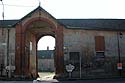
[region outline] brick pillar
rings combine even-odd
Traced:
[[[22,32],[22,28],[21,24],[17,24],[19,25],[16,25],[16,49],[15,47],[16,51],[15,58],[16,70],[16,74],[19,78],[23,73],[24,69],[23,68],[24,63],[22,63],[24,60],[23,61],[24,57],[24,48],[25,40],[25,36],[24,38],[25,34]]]
[[[22,31],[21,28],[22,28],[20,24],[17,24],[16,27],[16,44],[15,51],[16,49],[15,58],[15,64],[16,68],[15,73],[18,78],[21,74],[21,66],[22,66],[21,62],[21,58],[22,52],[21,53],[22,47],[22,41],[21,43],[22,39],[22,33],[21,35]]]
[[[21,57],[21,61],[22,67],[21,70],[22,68],[21,74],[23,77],[27,77],[26,76],[28,70],[27,69],[27,65],[26,67],[27,63],[26,61],[27,61],[25,53],[25,33],[23,31],[21,35],[23,36],[21,36],[22,38],[21,44],[22,42],[21,47],[22,45],[21,49],[22,47],[21,52],[21,56],[20,54]]]
[[[23,30],[22,32],[22,28],[21,24],[18,24],[16,27],[16,45],[15,49],[16,49],[15,59],[15,63],[16,69],[15,73],[17,77],[26,77],[28,73],[28,63],[29,65],[28,60],[26,55],[25,57],[25,36],[26,34]]]
[[[58,26],[58,28],[56,32],[56,58],[55,56],[56,61],[55,59],[56,63],[55,62],[56,65],[56,74],[62,74],[64,71],[64,60],[63,47],[63,28],[60,26]]]
[[[38,60],[37,49],[38,46],[37,45],[38,42],[36,42],[36,73],[38,77]]]

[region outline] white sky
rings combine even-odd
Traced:
[[[56,18],[123,18],[121,19],[125,18],[125,0],[39,0],[41,1],[41,5],[42,7]],[[3,0],[3,1],[5,5],[5,19],[19,19],[21,18],[37,7],[39,3],[38,0]],[[2,7],[0,4],[0,14],[2,14]],[[21,5],[25,6],[29,6],[27,7],[20,7]],[[16,5],[18,6],[7,6],[9,5]],[[2,15],[0,15],[0,19],[2,19]],[[0,3],[1,5],[1,1]],[[7,3],[8,5],[6,5]],[[32,6],[34,7],[31,7]]]
[[[49,46],[49,49],[52,50],[54,49],[55,45],[55,38],[54,38],[50,36],[45,36],[41,38],[38,43],[38,50],[47,50],[47,46]]]
[[[112,18],[125,19],[125,0],[40,0],[41,1],[41,6],[53,16],[56,18]],[[19,19],[21,18],[37,7],[39,3],[38,0],[3,0],[5,8],[4,13],[5,11],[5,19]],[[0,1],[0,21],[2,18],[2,4]],[[43,48],[46,49],[46,48],[47,47]]]

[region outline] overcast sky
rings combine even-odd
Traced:
[[[47,50],[47,47],[49,47],[49,50],[53,50],[55,46],[55,38],[54,38],[50,36],[45,36],[41,38],[38,43],[38,50]]]
[[[117,18],[121,19],[125,18],[125,0],[40,0],[41,1],[41,6],[52,15],[56,18]],[[39,3],[38,0],[3,0],[3,1],[5,5],[5,19],[19,19],[21,18],[37,7]],[[0,19],[2,19],[2,4],[0,1]]]
[[[125,0],[40,0],[41,4],[41,8],[42,7],[53,16],[58,19],[59,18],[77,18],[81,19],[88,18],[110,18],[125,19]],[[39,0],[3,0],[4,5],[5,19],[20,19],[33,10],[39,5]],[[49,48],[51,49],[55,48],[51,46],[51,45],[55,45],[54,44],[55,39],[51,39],[45,38],[45,40],[40,40],[40,43],[38,49],[46,49],[48,45],[49,45],[52,47]],[[2,20],[2,12],[3,12],[2,8],[2,4],[0,1],[0,20]],[[47,42],[47,40],[52,40],[53,43],[49,44],[45,45],[42,41]],[[44,45],[46,46],[43,46]]]

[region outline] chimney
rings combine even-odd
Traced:
[[[49,46],[47,46],[47,50],[49,50]]]

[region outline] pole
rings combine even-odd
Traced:
[[[3,8],[3,12],[2,15],[4,21],[4,4],[2,0],[1,0]]]
[[[1,0],[3,8],[3,10],[2,14],[3,20],[2,24],[4,24],[4,4],[2,0]],[[2,36],[3,34],[3,27],[2,29]]]
[[[42,1],[38,0],[39,4],[39,6],[41,6],[41,2]]]
[[[10,29],[6,29],[8,30],[8,34],[7,43],[7,61],[9,61],[7,64],[9,68],[8,75],[10,79],[11,77],[11,55],[9,53],[9,37]]]
[[[81,78],[81,53],[80,55],[80,80]]]
[[[72,78],[72,72],[69,72],[69,78]]]
[[[119,38],[119,32],[117,32],[117,41],[118,45],[117,43],[118,48],[117,46],[118,50],[118,62],[121,63],[121,61],[120,54],[121,56],[120,51]],[[119,69],[119,74],[121,78],[121,69]]]
[[[3,20],[1,23],[2,24],[0,25],[4,25],[4,4],[2,0],[0,0],[2,2],[3,10],[2,14]],[[2,36],[2,41],[4,40],[3,31],[4,33],[3,29],[4,31],[3,26],[2,27],[2,34],[3,38]],[[4,54],[2,51],[2,56],[3,58],[3,54]],[[2,63],[4,62],[2,57]],[[1,69],[2,67],[2,65],[4,64],[1,64]],[[1,74],[2,76],[2,72],[1,70]],[[2,49],[3,51],[3,48]]]
[[[3,17],[3,21],[1,22],[2,30],[2,41],[4,41],[4,39],[3,32],[4,34],[3,30],[4,30],[2,25],[4,25],[4,4],[2,0],[0,0],[2,4],[3,8],[2,17]],[[1,75],[2,77],[2,72],[3,68],[2,67],[4,66],[3,62],[4,58],[3,59],[4,55],[4,53],[2,50],[2,58],[1,71]],[[3,48],[1,49],[3,50]]]

